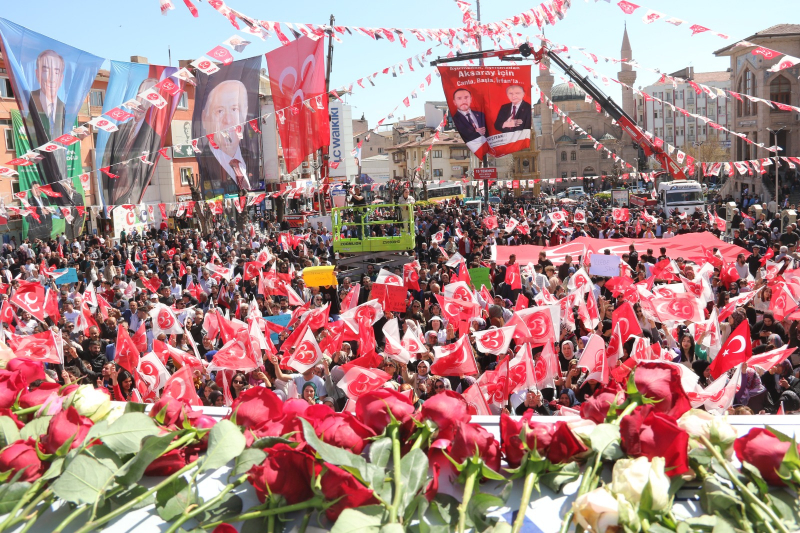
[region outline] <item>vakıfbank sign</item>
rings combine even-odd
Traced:
[[[351,153],[353,146],[353,134],[352,127],[351,110],[350,106],[337,101],[329,103],[330,121],[331,132],[330,136],[329,159],[329,163],[339,163],[338,168],[329,168],[329,177],[348,177],[357,173],[357,169]]]

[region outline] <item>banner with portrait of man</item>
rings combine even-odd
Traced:
[[[451,117],[458,132],[471,151],[480,158],[487,154],[497,157],[513,153],[530,147],[532,119],[531,84],[531,66],[503,66],[476,67],[439,67],[444,91]]]
[[[172,158],[195,158],[195,153],[191,145],[192,139],[192,120],[173,120],[171,128],[172,132]]]
[[[103,110],[104,117],[110,118],[116,125],[118,130],[110,133],[100,128],[97,136],[95,168],[111,167],[110,172],[119,177],[114,179],[101,172],[96,173],[104,205],[139,204],[155,170],[156,164],[174,113],[180,98],[183,81],[173,76],[179,68],[116,61],[112,61]],[[160,108],[140,94],[151,89],[157,92],[167,103]]]
[[[80,165],[73,165],[68,159],[72,152],[67,147],[72,141],[61,136],[71,133],[94,80],[102,64],[103,59],[27,29],[5,19],[0,19],[0,47],[30,147],[34,149],[55,140],[54,151],[41,151],[37,166],[40,185],[51,185],[54,194],[46,199],[56,212],[61,207],[83,205],[83,190],[80,180]],[[59,232],[51,215],[41,212],[38,222],[34,217],[25,217],[28,225],[27,237],[47,239]],[[68,237],[79,234],[83,224],[83,217],[75,216],[67,231]],[[34,184],[20,182],[21,190],[31,190]]]
[[[246,123],[259,116],[259,84],[263,58],[259,56],[220,66],[220,70],[211,76],[198,71],[192,125],[192,139],[199,139],[197,146],[201,151],[196,153],[203,197],[209,199],[221,196],[235,197],[253,190],[263,189],[260,167],[260,135]]]

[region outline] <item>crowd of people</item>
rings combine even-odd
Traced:
[[[723,233],[704,210],[687,215],[629,210],[627,220],[614,219],[610,206],[592,201],[564,206],[552,201],[509,198],[480,214],[454,200],[414,212],[415,247],[402,257],[406,264],[385,268],[366,259],[366,272],[350,274],[337,264],[334,240],[359,236],[350,228],[335,236],[324,225],[293,230],[270,214],[254,215],[240,232],[229,218],[218,217],[210,231],[156,229],[115,239],[95,235],[20,243],[11,238],[0,252],[0,323],[10,350],[0,350],[3,365],[13,369],[12,358],[41,360],[49,382],[91,383],[119,401],[151,402],[171,390],[168,381],[186,367],[192,378],[198,404],[225,407],[249,387],[268,387],[284,398],[299,398],[345,411],[363,391],[386,386],[406,393],[418,405],[447,389],[466,395],[475,413],[534,412],[538,415],[569,415],[605,384],[622,384],[642,359],[680,364],[701,407],[704,389],[716,383],[712,364],[731,334],[745,322],[750,326],[747,359],[724,371],[726,376],[741,376],[735,397],[725,411],[739,413],[800,412],[800,353],[772,364],[748,365],[749,357],[800,344],[799,314],[778,297],[800,301],[800,283],[794,284],[800,230],[794,224],[782,229],[778,214],[765,211],[757,219],[737,210],[728,225],[733,231]],[[736,259],[724,258],[716,248],[689,258],[668,256],[666,248],[641,249],[631,244],[618,276],[588,275],[591,257],[567,257],[555,264],[544,249],[536,262],[520,265],[512,253],[508,261],[496,262],[497,246],[535,245],[551,247],[579,238],[662,238],[708,231],[742,248]],[[653,298],[665,297],[662,289],[682,284],[702,315],[686,321],[653,310]],[[40,316],[14,293],[37,282],[47,290],[48,313]],[[59,333],[58,364],[38,349],[20,349],[28,338],[49,332]],[[332,265],[337,284],[305,286],[304,269]],[[531,309],[550,309],[548,334],[540,337],[521,316]],[[586,362],[585,353],[601,339],[605,353],[603,369]],[[618,316],[630,306],[637,324],[620,337]],[[483,341],[494,328],[506,336],[499,350]],[[402,305],[388,303],[388,285],[402,286]],[[469,272],[486,271],[488,281],[475,287]],[[519,362],[532,371],[525,377],[510,375]],[[137,347],[136,361],[123,351],[130,338]],[[166,308],[179,325],[163,324],[160,313]],[[414,206],[413,195],[405,192],[402,203]],[[408,224],[400,223],[389,231],[406,231]],[[143,365],[156,359],[156,373]],[[553,212],[564,213],[564,220],[554,221]],[[78,280],[62,281],[74,271]],[[586,217],[577,223],[577,209]],[[503,375],[508,382],[498,391]]]

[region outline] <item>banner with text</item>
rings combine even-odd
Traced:
[[[438,67],[450,113],[457,130],[466,144],[479,159],[488,153],[496,157],[528,148],[530,143],[532,120],[531,91],[531,66],[499,66],[495,67]]]

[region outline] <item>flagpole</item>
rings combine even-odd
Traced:
[[[511,405],[509,391],[510,369],[510,362],[511,358],[508,354],[506,357],[507,371],[505,383],[505,394],[507,401],[507,408],[511,415]]]

